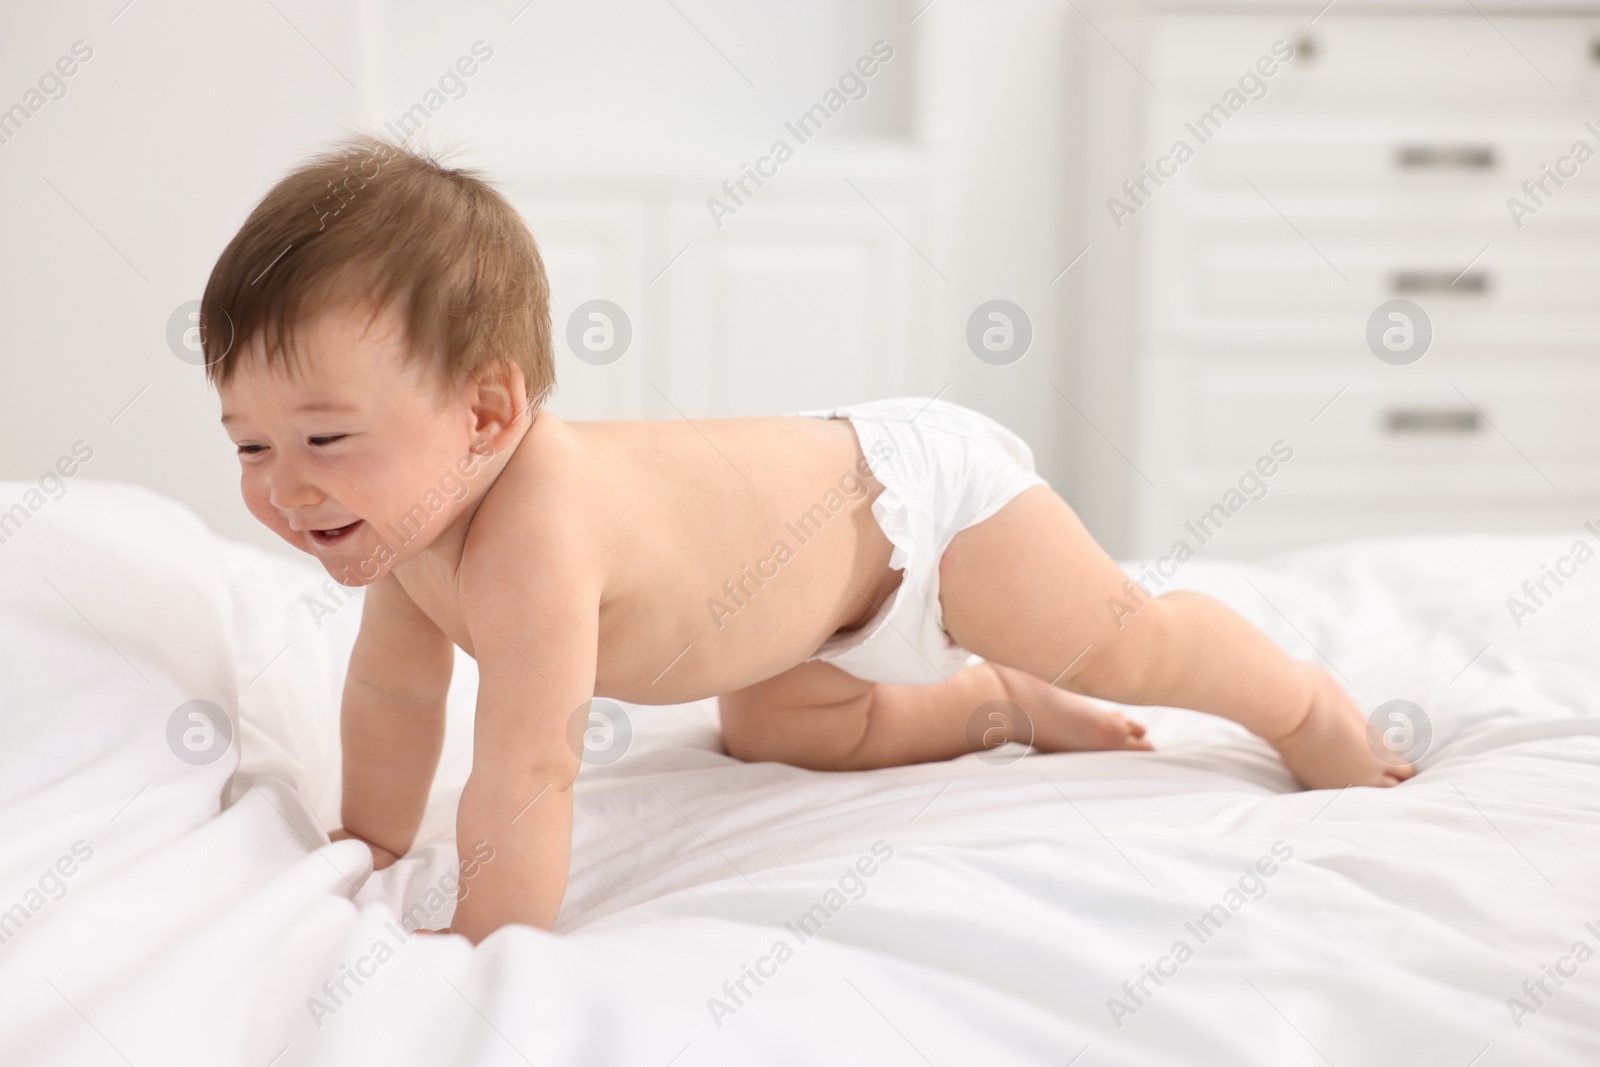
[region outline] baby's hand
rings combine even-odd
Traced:
[[[340,827],[329,834],[331,841],[350,839],[359,840],[367,845],[372,854],[374,871],[381,870],[396,862],[399,857],[395,854]]]
[[[1314,697],[1304,720],[1288,735],[1270,740],[1291,772],[1309,789],[1338,788],[1354,785],[1388,787],[1414,776],[1416,769],[1391,752],[1378,732],[1371,727],[1344,689],[1320,668],[1310,664],[1300,664],[1312,681]]]

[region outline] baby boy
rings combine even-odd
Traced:
[[[513,207],[478,176],[377,139],[356,137],[311,160],[273,186],[217,260],[201,305],[207,371],[240,460],[242,497],[255,518],[366,597],[343,696],[343,836],[364,840],[381,868],[412,847],[440,753],[455,645],[479,663],[472,773],[458,802],[457,842],[492,842],[497,862],[480,868],[449,929],[476,942],[509,922],[551,928],[562,901],[569,865],[575,782],[592,698],[665,705],[718,696],[725,746],[733,757],[839,772],[945,759],[1016,737],[1043,751],[1150,748],[1141,725],[1085,699],[1191,708],[1229,718],[1270,742],[1296,777],[1310,788],[1393,785],[1414,772],[1382,747],[1347,694],[1320,668],[1296,661],[1218,601],[1181,590],[1152,598],[1126,577],[1034,469],[1032,453],[1017,436],[983,415],[937,399],[897,399],[775,417],[569,423],[543,406],[555,384],[547,279],[535,242]],[[1137,610],[1109,613],[1111,599]]]

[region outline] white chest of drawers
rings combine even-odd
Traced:
[[[1600,14],[1525,15],[1468,9],[1466,14],[1327,13],[1308,25],[1309,14],[1163,14],[1151,18],[1143,68],[1154,88],[1145,102],[1144,139],[1151,164],[1186,140],[1193,158],[1163,166],[1173,176],[1118,198],[1136,211],[1120,221],[1138,230],[1140,353],[1135,367],[1134,550],[1157,555],[1187,536],[1185,523],[1225,502],[1211,552],[1241,556],[1342,537],[1463,530],[1549,529],[1600,517]],[[1380,305],[1399,297],[1422,307],[1433,333],[1426,355],[1406,365],[1384,362],[1368,347],[1368,320]],[[1271,478],[1239,480],[1278,441],[1294,451]],[[1298,54],[1268,77],[1238,80],[1283,41]]]

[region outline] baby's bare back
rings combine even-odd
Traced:
[[[522,527],[530,514],[585,525],[603,571],[595,693],[637,703],[676,703],[724,693],[766,679],[806,659],[831,633],[864,624],[898,582],[900,572],[887,569],[892,548],[871,513],[871,503],[881,491],[847,420],[791,416],[656,422],[567,422],[542,411],[473,521],[472,539],[501,534],[476,528],[485,523]]]

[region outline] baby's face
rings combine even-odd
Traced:
[[[336,307],[307,320],[296,330],[300,359],[293,371],[282,362],[268,369],[256,337],[229,382],[220,389],[222,420],[240,455],[242,496],[252,514],[291,545],[318,558],[331,576],[345,585],[365,585],[424,550],[481,495],[480,478],[492,453],[482,443],[472,452],[474,413],[464,394],[445,398],[430,382],[425,368],[405,365],[404,322],[391,310],[376,318],[368,331],[365,311]]]

